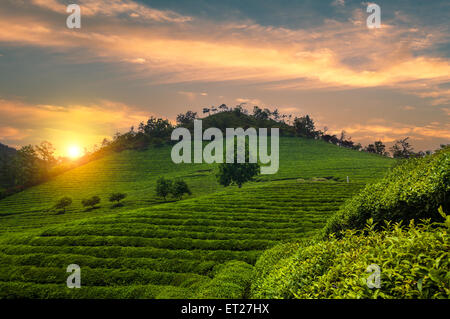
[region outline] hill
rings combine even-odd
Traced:
[[[450,184],[450,147],[431,155],[418,159],[410,159],[395,168],[381,180],[369,185],[345,204],[333,217],[329,219],[320,240],[298,243],[281,244],[265,252],[256,264],[255,279],[252,285],[252,296],[256,298],[436,298],[448,298],[450,294],[449,272],[450,246],[448,231],[450,227],[450,217],[445,214],[449,210]],[[381,285],[377,289],[371,289],[367,284],[368,275],[366,269],[370,265],[376,265],[379,269]]]
[[[280,140],[280,168],[277,174],[259,176],[254,182],[246,184],[240,189],[233,187],[224,189],[217,184],[214,174],[216,165],[202,164],[173,164],[170,159],[170,147],[156,147],[143,151],[126,151],[113,154],[65,173],[51,181],[6,198],[0,201],[0,257],[1,271],[0,280],[0,297],[63,298],[172,298],[205,297],[237,298],[246,296],[254,263],[262,252],[280,242],[309,238],[319,231],[344,202],[368,182],[382,176],[395,161],[383,157],[342,148],[317,140],[283,137]],[[162,175],[168,177],[183,177],[193,190],[192,197],[176,202],[164,203],[154,195],[155,180]],[[102,203],[101,209],[85,212],[80,205],[81,198],[99,194],[104,202],[108,193],[119,191],[129,194],[122,208],[111,208],[110,204]],[[66,267],[70,264],[79,264],[82,270],[82,289],[67,289],[65,285],[67,276]],[[64,214],[56,214],[50,208],[56,200],[65,194],[74,198],[74,205]]]
[[[162,199],[155,197],[155,183],[158,176],[180,177],[186,180],[193,193],[192,198],[224,189],[217,182],[215,176],[215,164],[174,164],[170,159],[170,146],[163,147],[152,147],[144,151],[134,151],[130,150],[112,154],[62,174],[50,181],[0,200],[0,233],[20,231],[86,217],[102,215],[135,209],[162,203]],[[345,181],[348,175],[350,182],[362,186],[368,181],[381,177],[393,161],[388,158],[338,147],[321,141],[307,139],[282,137],[280,141],[280,168],[277,174],[257,176],[256,182],[265,182],[273,180],[305,179],[320,178],[332,181]],[[66,214],[58,215],[51,208],[61,196],[70,196],[75,201]],[[98,194],[102,199],[101,208],[93,211],[84,211],[80,200]],[[128,194],[123,207],[112,209],[106,198],[111,192],[123,192]]]

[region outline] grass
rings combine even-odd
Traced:
[[[232,187],[225,189],[217,185],[214,174],[215,166],[203,164],[173,164],[170,160],[170,148],[166,147],[140,152],[129,151],[107,157],[70,171],[45,184],[30,189],[0,201],[0,269],[0,298],[17,297],[42,298],[146,298],[245,297],[248,284],[247,274],[263,251],[281,242],[294,241],[314,236],[344,201],[370,181],[383,174],[394,161],[378,156],[344,149],[318,141],[283,137],[280,142],[280,171],[274,175],[259,176],[256,182],[245,184],[242,189]],[[184,177],[194,194],[183,201],[164,203],[154,195],[155,180],[162,175],[169,178]],[[98,195],[106,202],[107,195],[113,192],[123,192],[128,194],[123,207],[113,208],[111,203],[102,202],[101,208],[91,211],[84,211],[80,204],[82,198]],[[80,265],[82,272],[82,289],[66,289],[66,266],[74,263]],[[58,198],[66,195],[74,198],[74,205],[64,214],[58,214],[48,209]],[[344,182],[347,175],[351,183]]]

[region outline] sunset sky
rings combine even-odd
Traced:
[[[344,0],[275,1],[251,0],[244,1],[180,0],[140,1],[122,0],[0,0],[0,142],[16,147],[48,140],[54,144],[61,155],[70,144],[89,148],[118,131],[123,132],[151,116],[166,117],[174,121],[177,114],[190,109],[201,113],[202,107],[224,104],[231,106],[246,102],[250,110],[255,105],[272,108],[296,116],[311,114],[320,130],[326,125],[330,132],[337,133],[344,129],[352,139],[365,145],[379,139],[390,145],[394,140],[408,136],[416,150],[437,149],[441,143],[450,143],[450,43],[449,39],[450,1],[375,1],[381,8],[381,29],[367,29],[367,2]],[[67,29],[66,24],[66,8],[71,2],[81,5],[81,29]]]

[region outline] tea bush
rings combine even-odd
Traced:
[[[224,264],[218,265],[215,270],[215,275],[213,279],[203,286],[201,286],[198,290],[197,298],[220,299],[237,299],[246,298],[251,281],[253,272],[253,267],[245,262],[239,261],[231,261]]]
[[[379,224],[386,220],[397,222],[402,221],[407,222],[412,219],[417,220],[427,218],[434,220],[439,218],[437,211],[438,207],[442,205],[445,211],[450,211],[450,148],[448,147],[432,155],[418,159],[411,159],[396,167],[381,180],[368,186],[344,205],[328,222],[324,230],[324,236],[347,229],[362,229],[367,219],[373,218],[374,222]]]
[[[263,254],[256,264],[256,277],[252,286],[252,297],[259,298],[412,298],[450,298],[450,268],[449,223],[447,218],[447,225],[437,227],[428,221],[416,226],[412,220],[408,227],[402,227],[400,223],[389,225],[380,231],[375,231],[375,224],[369,223],[363,231],[345,230],[342,238],[334,237],[308,245],[304,245],[292,250],[295,246],[291,244],[275,247]],[[365,269],[372,264],[377,264],[381,269],[381,288],[370,289],[367,285],[368,274]]]

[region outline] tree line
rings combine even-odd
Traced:
[[[95,145],[92,151],[86,151],[84,156],[76,161],[65,161],[61,158],[57,160],[54,155],[55,149],[51,143],[46,141],[36,146],[28,145],[7,156],[0,156],[0,198],[45,181],[52,177],[76,166],[102,157],[113,152],[118,152],[128,149],[142,150],[152,146],[159,146],[174,143],[171,139],[171,133],[177,127],[185,127],[193,130],[193,121],[199,117],[198,113],[190,110],[185,113],[177,114],[175,126],[166,119],[151,117],[145,122],[141,122],[136,129],[133,125],[127,133],[116,133],[111,140],[105,138],[99,146]],[[421,157],[432,152],[415,152],[409,142],[409,137],[396,141],[392,147],[387,152],[385,144],[381,141],[377,141],[364,147],[359,143],[354,143],[344,130],[338,135],[329,133],[326,127],[322,130],[317,129],[314,120],[308,115],[294,117],[290,114],[282,114],[278,109],[272,110],[255,106],[251,113],[240,104],[232,108],[222,103],[219,107],[212,106],[202,108],[204,129],[211,127],[216,127],[224,131],[228,127],[252,127],[279,128],[281,136],[290,136],[308,138],[320,140],[342,147],[395,158],[402,158]]]

